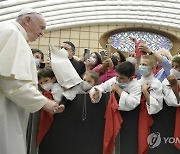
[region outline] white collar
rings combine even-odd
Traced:
[[[139,81],[142,83],[149,81],[151,81],[155,78],[153,73],[151,73],[151,75],[147,77],[145,77],[141,76],[141,79]]]
[[[17,27],[22,34],[26,40],[27,42],[29,39],[27,33],[23,27],[17,22],[13,22]]]

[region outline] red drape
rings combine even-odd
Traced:
[[[162,68],[162,66],[158,66],[158,68],[156,68],[153,72],[155,76]]]
[[[37,138],[37,145],[39,145],[44,137],[48,131],[53,121],[53,115],[48,112],[44,111],[46,110],[41,109],[40,112],[40,120],[38,129]],[[44,96],[52,100],[53,100],[53,97],[50,91],[45,91],[43,94]]]
[[[151,127],[153,123],[153,119],[152,118],[150,114],[149,116],[146,105],[146,100],[144,95],[142,95],[141,98],[140,109],[139,116],[139,120],[138,137],[138,154],[148,154],[149,144],[148,146],[147,139],[150,133],[150,127]]]
[[[179,138],[180,140],[180,107],[177,107],[176,112],[176,118],[175,125],[174,136],[175,138]],[[180,143],[176,142],[174,143],[176,144],[174,144],[176,148],[180,150]],[[180,90],[180,85],[179,87],[179,92]]]
[[[103,154],[112,154],[114,147],[115,139],[121,127],[121,125],[123,121],[121,116],[118,110],[118,104],[115,97],[114,93],[111,93],[110,98],[108,102],[108,103],[105,114],[105,120],[106,118],[105,124],[104,137],[103,150]]]

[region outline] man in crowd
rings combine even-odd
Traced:
[[[85,69],[85,64],[83,62],[79,61],[76,60],[76,58],[75,60],[73,56],[75,55],[75,46],[72,42],[66,41],[62,43],[61,48],[64,48],[68,53],[68,57],[73,66],[81,78],[82,78],[82,77],[85,72],[86,68]]]

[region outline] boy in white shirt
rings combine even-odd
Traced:
[[[139,72],[142,76],[140,80],[138,80],[141,86],[142,92],[144,94],[146,101],[146,105],[148,113],[149,114],[155,114],[161,110],[163,106],[163,97],[162,88],[162,84],[159,80],[154,77],[153,70],[155,69],[157,62],[153,56],[151,55],[142,55],[140,60],[139,71]]]
[[[149,147],[148,142],[147,144],[147,139],[150,133],[150,127],[151,127],[153,123],[153,118],[152,120],[151,114],[155,114],[159,112],[162,109],[163,105],[163,104],[162,83],[157,79],[154,76],[153,72],[157,64],[157,62],[154,57],[155,56],[149,55],[141,55],[139,67],[139,73],[142,75],[140,80],[137,81],[140,83],[142,92],[140,105],[139,118],[138,137],[138,153],[148,153]]]
[[[135,71],[135,66],[131,62],[125,61],[127,62],[123,62],[117,66],[116,70],[117,76],[112,78],[101,84],[93,87],[89,92],[92,103],[98,103],[102,95],[102,93],[114,91],[119,95],[119,110],[129,111],[134,109],[135,108],[140,104],[141,90],[140,84],[138,83],[137,79],[135,79],[133,78]]]
[[[48,93],[52,94],[52,98],[50,98],[54,100],[59,103],[60,103],[60,102],[62,98],[62,94],[64,90],[62,88],[56,81],[56,78],[54,74],[52,69],[50,68],[45,68],[41,70],[38,73],[38,82],[39,88],[42,92],[44,95],[45,93],[48,94],[45,92],[50,92]],[[62,112],[63,112],[65,108],[66,107],[62,104],[60,104],[61,113]]]

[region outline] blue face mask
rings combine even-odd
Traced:
[[[127,87],[128,85],[128,83],[121,83],[116,80],[116,85],[123,89]]]
[[[146,76],[147,75],[150,73],[147,66],[139,65],[139,72],[142,76]]]
[[[33,58],[35,59],[35,63],[38,68],[40,65],[40,59]]]

